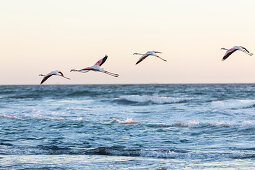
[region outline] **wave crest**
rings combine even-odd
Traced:
[[[255,158],[255,154],[253,153],[237,152],[232,153],[228,152],[223,153],[221,152],[195,152],[173,148],[171,149],[157,149],[153,150],[149,149],[138,149],[132,148],[118,147],[112,146],[114,147],[99,147],[92,149],[87,150],[84,154],[91,155],[101,155],[118,156],[122,156],[143,157],[157,158],[172,159],[220,159],[224,158],[239,159],[253,159]]]
[[[185,102],[195,99],[193,98],[189,98],[171,97],[158,96],[140,95],[127,95],[123,96],[120,96],[119,99],[120,101],[132,103],[146,103],[159,104],[163,104],[180,103]]]
[[[138,121],[136,121],[131,118],[128,118],[124,121],[122,121],[116,118],[115,119],[114,117],[113,122],[116,122],[122,124],[134,124],[141,123]]]
[[[215,101],[211,103],[212,107],[222,109],[238,109],[247,108],[255,106],[255,100],[236,100],[230,99],[232,100],[219,101]]]

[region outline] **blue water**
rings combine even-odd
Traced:
[[[255,168],[255,84],[235,84],[167,85],[154,84],[150,85],[68,85],[18,86],[0,86],[0,167],[17,169],[32,168],[73,169],[126,169],[156,169],[160,168],[171,169],[177,169],[190,168],[194,169],[207,168],[239,168],[248,169]]]

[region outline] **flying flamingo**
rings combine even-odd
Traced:
[[[73,68],[70,72],[74,71],[79,72],[85,73],[89,71],[95,71],[105,73],[112,76],[117,77],[120,75],[106,71],[102,68],[100,66],[107,60],[108,56],[106,54],[105,57],[100,60],[94,65],[90,67],[87,67],[83,69],[78,70],[74,69]]]
[[[156,53],[161,53],[163,52],[153,51],[148,51],[144,54],[139,53],[135,53],[132,55],[142,55],[139,60],[138,60],[136,64],[140,63],[142,61],[146,58],[151,55],[151,56],[155,56],[159,58],[164,61],[168,61],[158,56]]]
[[[41,74],[38,76],[44,76],[44,77],[41,82],[40,84],[42,84],[49,78],[54,75],[63,77],[64,78],[71,80],[70,79],[70,78],[65,77],[61,71],[56,70],[54,71],[53,71],[49,73],[46,75]]]
[[[254,54],[251,53],[245,48],[241,46],[234,46],[234,47],[230,49],[222,48],[220,49],[225,50],[227,50],[222,60],[223,61],[228,58],[231,54],[238,50],[239,50],[251,56]]]

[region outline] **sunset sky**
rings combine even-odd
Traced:
[[[220,47],[231,48],[237,44],[246,47],[250,52],[255,53],[255,0],[216,0],[212,1],[204,0],[130,0],[126,1],[122,0],[24,0],[0,0],[0,73],[1,77],[0,84],[39,84],[42,78],[39,74],[46,74],[53,70],[61,70],[65,76],[70,77],[71,81],[57,77],[53,77],[44,84],[106,84],[111,83],[115,84],[130,83],[255,83],[255,55],[251,56],[239,51],[235,53],[225,61],[221,61],[225,51],[220,50]],[[110,57],[103,66],[105,70],[120,74],[119,79],[105,74],[92,72],[83,74],[69,71],[74,68],[80,69],[94,64],[106,54]],[[164,52],[160,56],[169,61],[165,62],[155,57],[150,57],[139,64],[135,65],[139,57],[132,54],[136,52],[144,53],[149,50],[155,50]]]

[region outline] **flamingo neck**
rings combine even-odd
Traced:
[[[220,49],[223,50],[228,50],[230,49],[222,48]]]
[[[135,55],[143,55],[145,54],[137,53],[132,54]]]

